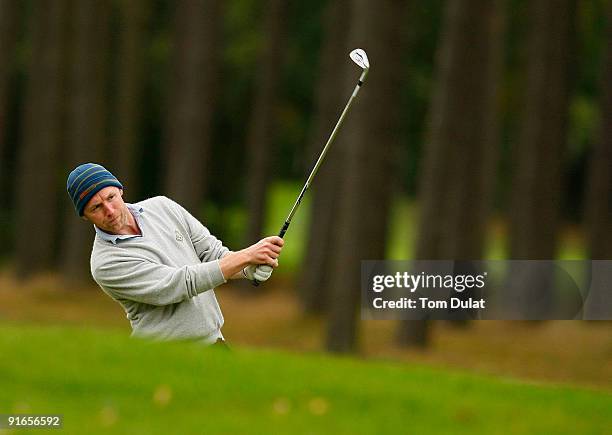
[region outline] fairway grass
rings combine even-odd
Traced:
[[[350,434],[408,433],[559,434],[602,434],[612,426],[612,394],[569,387],[529,384],[506,379],[473,375],[398,363],[364,361],[318,354],[295,354],[277,351],[238,348],[228,351],[184,343],[160,344],[128,339],[123,331],[10,324],[0,324],[0,413],[62,414],[64,419],[62,434],[128,433],[133,434],[245,433]]]

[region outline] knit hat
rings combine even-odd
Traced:
[[[70,197],[79,216],[83,216],[83,211],[85,206],[88,202],[97,192],[106,187],[113,186],[123,189],[122,185],[115,176],[102,166],[94,163],[86,163],[75,168],[69,175],[67,181],[67,190]]]

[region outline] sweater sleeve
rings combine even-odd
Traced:
[[[124,299],[158,306],[174,304],[195,296],[203,292],[216,287],[226,282],[218,261],[175,267],[154,263],[141,259],[124,259],[99,265],[92,269],[93,278],[100,286],[112,296],[118,299]]]
[[[179,204],[173,201],[174,206],[176,207],[183,218],[189,231],[189,236],[198,256],[202,262],[207,262],[220,259],[230,250],[227,247],[223,246],[222,242],[213,235],[210,232],[203,224]]]

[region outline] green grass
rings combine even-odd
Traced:
[[[527,384],[506,379],[472,375],[412,365],[377,361],[365,361],[314,354],[300,355],[277,351],[236,348],[231,352],[182,343],[156,344],[129,339],[118,331],[2,324],[0,330],[0,413],[61,413],[64,417],[64,434],[122,433],[129,434],[249,433],[344,434],[416,433],[553,434],[602,434],[612,426],[612,394],[560,386]]]

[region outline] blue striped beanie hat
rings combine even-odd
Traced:
[[[115,186],[123,190],[122,185],[115,176],[101,165],[93,163],[86,163],[75,168],[69,175],[67,181],[67,190],[70,197],[79,216],[83,216],[84,207],[95,194],[102,189],[109,186]]]

